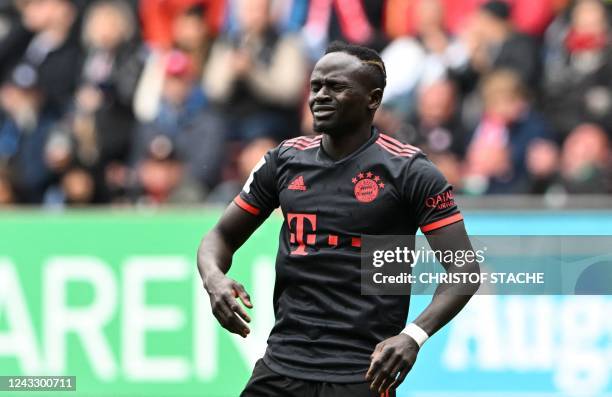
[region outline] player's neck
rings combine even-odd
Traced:
[[[348,156],[362,146],[366,142],[369,140],[373,133],[372,125],[366,125],[357,131],[354,130],[349,133],[338,136],[332,136],[328,134],[323,135],[322,143],[325,153],[330,157],[336,161],[340,160]]]

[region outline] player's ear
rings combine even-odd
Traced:
[[[383,94],[383,90],[380,88],[376,88],[372,90],[371,90],[369,94],[369,98],[368,109],[372,110],[373,111],[377,110],[381,103]]]

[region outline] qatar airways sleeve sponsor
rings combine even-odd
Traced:
[[[425,207],[432,209],[442,210],[456,206],[452,189],[450,189],[442,193],[433,196],[427,197],[424,203]]]

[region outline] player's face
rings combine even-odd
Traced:
[[[318,61],[311,75],[310,86],[309,104],[313,117],[313,123],[314,131],[331,135],[341,135],[353,131],[365,123],[371,123],[372,116],[370,99],[371,87],[367,83],[364,69],[360,60],[352,55],[340,52],[327,54]]]

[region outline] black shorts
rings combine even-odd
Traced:
[[[248,382],[240,397],[348,397],[396,397],[395,391],[390,391],[381,395],[370,390],[368,382],[358,383],[336,383],[312,381],[293,378],[288,377],[278,374],[267,367],[261,358],[256,364],[251,377]]]

